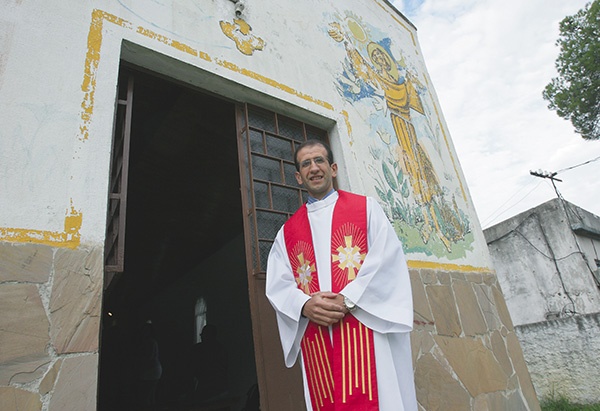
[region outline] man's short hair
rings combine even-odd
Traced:
[[[310,139],[297,146],[297,147],[294,153],[294,158],[295,166],[298,172],[300,169],[300,165],[297,157],[300,150],[306,147],[310,147],[314,146],[319,145],[323,146],[326,150],[327,154],[327,159],[330,165],[334,162],[333,158],[333,154],[330,147],[326,142],[316,139]]]

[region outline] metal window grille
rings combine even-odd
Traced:
[[[277,232],[289,217],[306,201],[307,191],[297,184],[295,176],[296,171],[293,156],[297,146],[308,139],[316,139],[327,142],[328,138],[326,131],[279,114],[248,105],[244,105],[243,109],[238,110],[238,132],[242,189],[246,213],[246,229],[251,241],[250,250],[253,276],[265,277],[267,257]]]

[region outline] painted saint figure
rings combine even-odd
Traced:
[[[424,223],[421,232],[422,240],[426,243],[434,229],[447,250],[451,251],[451,241],[461,238],[464,233],[460,228],[460,224],[454,224],[454,220],[446,222],[453,225],[454,231],[458,228],[458,235],[449,238],[442,226],[444,217],[451,217],[452,213],[448,204],[443,200],[443,191],[432,163],[425,149],[418,139],[411,117],[411,109],[425,116],[423,105],[409,73],[405,77],[400,75],[396,62],[387,50],[378,43],[371,42],[366,46],[370,64],[359,52],[342,32],[338,23],[332,23],[329,32],[330,36],[338,42],[344,42],[349,60],[355,76],[373,87],[382,91],[390,114],[390,118],[399,144],[403,170],[408,174],[416,204],[420,207]]]

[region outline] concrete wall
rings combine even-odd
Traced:
[[[123,60],[230,99],[255,104],[327,129],[340,167],[339,187],[373,196],[381,202],[404,245],[413,279],[416,318],[413,345],[419,401],[422,409],[539,409],[538,403],[491,263],[486,244],[417,40],[416,29],[384,0],[327,2],[314,0],[247,2],[242,19],[236,19],[232,1],[159,0],[151,2],[134,0],[94,3],[69,0],[58,2],[7,0],[0,18],[0,111],[3,119],[0,125],[0,309],[0,402],[10,409],[93,409],[95,405],[99,325],[108,180],[117,78]]]
[[[575,402],[583,404],[591,403],[596,404],[600,399],[600,388],[598,384],[600,380],[600,365],[598,359],[598,353],[600,349],[600,315],[596,313],[514,327],[521,345],[531,374],[532,381],[540,398],[558,398],[563,395]]]
[[[551,319],[579,314],[600,313],[600,291],[595,282],[593,273],[597,268],[594,260],[598,258],[600,242],[592,233],[600,228],[600,219],[569,203],[565,203],[570,214],[569,220],[562,202],[558,199],[553,199],[535,208],[485,230],[485,234],[495,268],[515,326],[540,322]],[[573,232],[571,227],[577,225],[587,227],[587,236]]]
[[[501,288],[515,325],[515,331],[521,343],[537,394],[542,398],[565,396],[575,402],[584,403],[597,403],[600,399],[600,393],[596,383],[599,377],[600,361],[597,356],[598,314],[600,310],[600,291],[594,277],[600,244],[600,218],[564,200],[555,199],[485,230],[485,234]]]

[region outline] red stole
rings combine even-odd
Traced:
[[[318,411],[378,411],[377,385],[373,339],[373,332],[362,324],[353,315],[349,314],[332,327],[332,342],[328,328],[309,322],[301,343],[302,352],[308,386],[313,410]],[[338,293],[356,277],[367,253],[367,216],[366,197],[338,190],[339,196],[333,212],[331,245],[332,281],[332,291]],[[314,249],[306,205],[303,205],[284,225],[284,235],[289,259],[298,288],[309,295],[320,290],[318,280]]]

